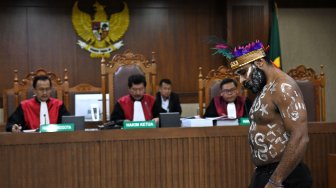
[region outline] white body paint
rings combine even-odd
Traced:
[[[305,109],[304,103],[297,99],[300,97],[297,91],[293,91],[293,87],[287,83],[281,83],[279,88],[278,83],[274,81],[264,86],[262,91],[254,101],[250,113],[251,122],[249,138],[251,145],[252,153],[252,157],[264,162],[275,158],[284,151],[285,148],[290,136],[285,130],[281,122],[264,124],[268,126],[263,126],[259,127],[256,121],[260,120],[255,119],[255,117],[267,119],[272,123],[273,116],[275,112],[276,108],[272,103],[273,99],[272,100],[272,95],[277,94],[276,96],[281,97],[284,101],[291,100],[286,102],[290,104],[286,107],[280,113],[282,118],[285,119],[289,118],[292,121],[296,121],[300,118],[299,111]],[[265,98],[266,95],[268,99]]]

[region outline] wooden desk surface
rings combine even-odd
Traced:
[[[27,188],[34,187],[62,187],[79,188],[86,187],[163,187],[199,188],[210,187],[239,188],[248,186],[254,167],[251,162],[249,145],[247,139],[248,127],[209,127],[205,128],[173,128],[130,130],[113,130],[90,132],[52,133],[28,133],[24,134],[0,133],[0,187],[23,187]],[[329,153],[336,153],[336,123],[309,123],[310,143],[304,161],[310,168],[313,176],[314,188],[327,187],[327,161]]]

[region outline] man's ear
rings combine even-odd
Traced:
[[[262,60],[264,59],[259,59],[255,61],[254,64],[259,68],[264,67],[262,66],[266,63]]]

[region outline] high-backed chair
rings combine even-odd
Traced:
[[[96,87],[90,84],[86,83],[81,83],[77,85],[69,88],[68,91],[69,105],[68,110],[70,113],[71,114],[75,114],[75,106],[76,106],[75,102],[75,98],[77,94],[101,94],[101,87]]]
[[[204,78],[202,72],[202,67],[199,67],[198,86],[199,111],[199,115],[202,117],[204,113],[204,109],[208,106],[211,100],[214,96],[220,95],[220,82],[225,78],[232,78],[237,80],[238,84],[238,90],[242,91],[241,90],[242,86],[241,88],[239,81],[239,77],[236,76],[232,70],[224,66],[221,66],[217,68],[217,70],[213,69],[209,71],[207,75]],[[243,91],[242,95],[247,96],[247,91]]]
[[[124,95],[128,94],[128,76],[135,74],[142,74],[145,76],[147,84],[146,91],[147,94],[155,95],[156,89],[156,66],[155,61],[154,52],[152,52],[152,59],[149,61],[144,55],[140,54],[135,54],[128,50],[127,49],[124,53],[115,55],[109,63],[102,62],[101,67],[101,81],[103,104],[103,122],[107,122],[106,113],[107,109],[106,104],[106,94],[107,92],[109,97],[108,101],[109,107],[109,111],[112,112],[115,104],[119,98]]]
[[[3,95],[3,101],[4,121],[6,121],[10,114],[12,114],[23,99],[24,100],[33,97],[33,89],[32,85],[33,79],[36,75],[48,75],[51,80],[53,89],[51,95],[52,97],[57,98],[64,101],[64,103],[68,108],[68,99],[67,92],[69,85],[68,80],[67,69],[64,70],[64,75],[63,79],[62,79],[54,73],[45,71],[44,69],[39,69],[34,72],[31,72],[24,77],[23,79],[19,79],[18,70],[14,70],[13,88],[8,89],[4,90]]]
[[[10,89],[5,89],[3,92],[3,118],[4,122],[7,122],[7,120],[10,114],[12,114],[15,110],[17,106],[14,101],[15,101],[14,89],[12,88]],[[3,131],[6,129],[2,130]]]
[[[287,74],[291,76],[296,81],[302,92],[306,106],[308,118],[308,121],[326,121],[326,117],[325,88],[326,80],[325,75],[323,71],[323,65],[319,66],[321,67],[320,73],[318,76],[312,68],[308,68],[303,65],[300,65],[295,68],[288,71]]]

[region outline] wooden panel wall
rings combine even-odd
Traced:
[[[242,181],[233,177],[233,174],[241,174],[240,178],[249,177],[252,171],[252,165],[245,160],[243,160],[248,150],[247,142],[245,137],[238,137],[232,140],[231,138],[215,137],[209,137],[183,138],[166,139],[121,141],[117,143],[113,142],[104,142],[102,149],[107,151],[103,157],[107,162],[102,169],[102,183],[102,187],[165,187],[183,188],[226,187],[247,187],[247,181]],[[234,149],[235,143],[242,143],[242,147],[238,149]],[[233,164],[240,164],[234,167]],[[243,168],[247,165],[247,169]]]
[[[0,135],[0,166],[0,187],[12,187],[19,188],[42,187],[47,184],[51,187],[67,187],[72,188],[81,187],[135,187],[190,188],[221,187],[225,188],[238,187],[247,187],[253,168],[249,154],[250,153],[246,135],[247,127],[237,127],[233,129],[225,127],[217,127],[215,128],[181,129],[165,129],[124,131],[120,130],[97,132],[55,133],[42,134]]]
[[[0,187],[13,188],[46,187],[67,187],[71,188],[94,187],[133,187],[187,188],[207,188],[219,187],[223,188],[248,187],[253,170],[247,138],[248,127],[209,127],[207,128],[168,128],[145,130],[117,130],[93,132],[16,134],[6,133],[0,133]],[[311,123],[309,130],[310,142],[304,161],[310,169],[313,177],[313,188],[327,187],[327,165],[328,153],[336,153],[336,123]]]
[[[245,0],[228,0],[227,12],[228,42],[232,44],[236,45],[257,40],[262,41],[266,46],[268,42],[269,24],[269,9],[268,0],[257,0],[253,1]]]
[[[250,31],[254,33],[249,39],[260,38],[259,36],[267,35],[267,32],[258,27],[252,27],[255,22],[268,19],[267,15],[260,12],[266,10],[267,4],[260,4],[252,9],[253,13],[257,13],[253,17],[247,16],[252,12],[243,8],[231,6],[227,8],[225,0],[196,1],[188,0],[164,0],[160,1],[152,0],[139,1],[133,0],[126,0],[130,10],[130,26],[123,39],[125,46],[113,54],[122,52],[127,49],[143,54],[150,58],[152,50],[157,53],[158,80],[162,78],[170,78],[174,85],[174,90],[182,96],[182,102],[197,102],[197,85],[198,67],[202,65],[204,73],[216,68],[224,62],[224,58],[218,55],[212,56],[212,50],[207,42],[208,36],[215,35],[226,39],[228,31],[234,30],[235,32]],[[11,87],[13,74],[13,69],[18,69],[21,77],[27,73],[41,67],[61,75],[66,67],[69,71],[70,86],[85,82],[100,87],[100,72],[99,59],[91,59],[88,52],[81,49],[76,43],[78,39],[71,22],[71,11],[74,1],[38,0],[31,1],[27,0],[13,1],[5,0],[0,3],[0,21],[2,25],[0,32],[0,64],[0,91]],[[237,23],[233,26],[227,24],[227,10],[231,11],[230,23]],[[229,35],[230,40],[237,41],[239,37],[246,38],[240,35]],[[240,21],[242,15],[245,19]],[[246,26],[245,22],[251,23]],[[265,18],[258,17],[265,16]]]
[[[233,44],[259,39],[266,43],[268,39],[269,17],[269,8],[267,0],[256,0],[252,1],[244,0],[235,1],[231,0],[225,1],[215,0],[196,2],[189,0],[158,1],[152,0],[139,1],[131,0],[126,1],[129,5],[131,16],[131,23],[129,29],[124,37],[125,46],[115,53],[121,52],[126,49],[130,49],[136,52],[144,54],[149,57],[151,51],[157,51],[158,73],[158,79],[167,77],[172,79],[175,91],[181,94],[182,102],[197,102],[197,83],[198,67],[202,66],[205,73],[211,69],[215,68],[222,64],[224,59],[218,56],[211,56],[210,46],[206,42],[206,38],[211,35],[221,36]],[[42,67],[61,75],[65,67],[69,69],[71,86],[85,82],[100,86],[99,71],[99,60],[89,58],[89,53],[81,49],[76,44],[78,38],[72,26],[71,19],[71,10],[74,0],[64,2],[53,0],[21,0],[15,1],[5,0],[0,3],[0,20],[2,24],[0,32],[0,66],[0,91],[11,86],[13,73],[12,69],[18,69],[22,77],[28,72]],[[293,7],[306,5],[303,1]],[[315,4],[320,5],[327,4],[322,2]]]
[[[328,187],[330,188],[335,185],[336,185],[336,154],[334,153],[328,155]]]
[[[323,129],[319,129],[318,127],[310,127],[310,132],[315,132],[315,134],[309,134],[309,145],[305,156],[304,161],[310,169],[313,179],[313,187],[320,188],[324,187],[328,187],[328,177],[327,173],[328,169],[328,153],[336,153],[336,135],[334,131],[333,132],[333,127],[326,126],[324,127],[319,127]]]

